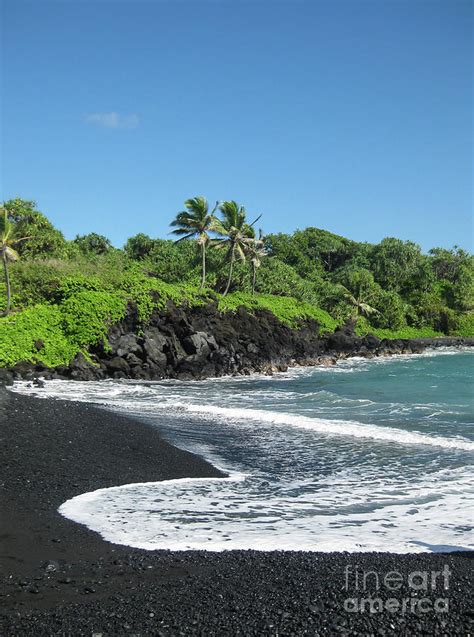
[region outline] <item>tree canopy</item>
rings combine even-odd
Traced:
[[[19,258],[9,258],[7,264],[9,280],[2,283],[0,311],[7,309],[7,284],[10,289],[11,309],[22,310],[36,303],[52,303],[64,298],[65,290],[92,290],[141,289],[135,282],[138,275],[142,285],[184,285],[207,290],[213,295],[239,293],[292,298],[328,312],[338,323],[356,315],[362,324],[373,330],[431,329],[451,333],[472,331],[474,307],[474,257],[455,245],[451,250],[436,247],[425,254],[417,244],[389,236],[377,244],[362,243],[313,227],[289,233],[263,234],[256,231],[257,214],[249,216],[242,205],[229,199],[211,209],[203,196],[186,199],[184,210],[170,217],[171,230],[177,240],[153,237],[140,233],[129,238],[122,249],[114,248],[107,237],[91,232],[69,241],[32,202],[16,198],[4,203],[4,217],[10,243],[13,237],[31,237],[9,247]],[[265,226],[271,225],[271,215],[264,215]]]

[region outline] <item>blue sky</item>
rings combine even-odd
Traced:
[[[264,232],[286,232],[312,225],[356,239],[376,242],[389,235],[414,240],[427,249],[435,245],[472,247],[472,4],[461,0],[429,1],[398,0],[264,1],[164,1],[2,0],[2,200],[17,196],[36,200],[39,208],[69,237],[94,231],[107,235],[117,247],[137,231],[166,237],[169,222],[187,197],[202,194],[212,201],[232,198],[244,204],[251,215],[261,213]]]

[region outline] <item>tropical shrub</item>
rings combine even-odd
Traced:
[[[13,313],[5,317],[0,317],[0,367],[11,366],[20,361],[26,361],[43,364],[50,367],[69,363],[77,352],[77,347],[67,338],[63,328],[63,316],[61,310],[58,306],[39,304],[28,308],[19,313]]]
[[[452,334],[456,336],[469,337],[474,337],[474,310],[457,316],[456,324],[454,325],[452,330]]]
[[[259,310],[266,310],[272,313],[282,322],[292,327],[296,327],[308,319],[313,319],[319,323],[321,333],[328,333],[334,331],[338,324],[328,313],[307,303],[295,300],[294,298],[260,294],[253,295],[247,293],[237,292],[220,298],[218,304],[219,310],[223,312],[236,310],[241,306],[252,312]]]

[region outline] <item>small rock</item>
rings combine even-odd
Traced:
[[[47,573],[58,571],[60,567],[58,562],[54,560],[50,560],[44,564],[44,568]]]

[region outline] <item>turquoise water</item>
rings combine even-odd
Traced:
[[[136,415],[158,425],[164,436],[174,444],[199,453],[230,473],[227,479],[173,481],[108,489],[71,499],[60,509],[63,514],[94,529],[111,541],[146,548],[205,548],[211,550],[239,548],[307,550],[378,550],[402,552],[451,550],[474,548],[474,424],[474,398],[472,379],[474,352],[448,350],[417,356],[369,360],[351,359],[331,368],[296,368],[272,377],[242,377],[193,382],[166,381],[146,384],[128,381],[82,384],[54,381],[35,391],[39,395],[85,400]],[[30,392],[24,384],[16,389]]]

